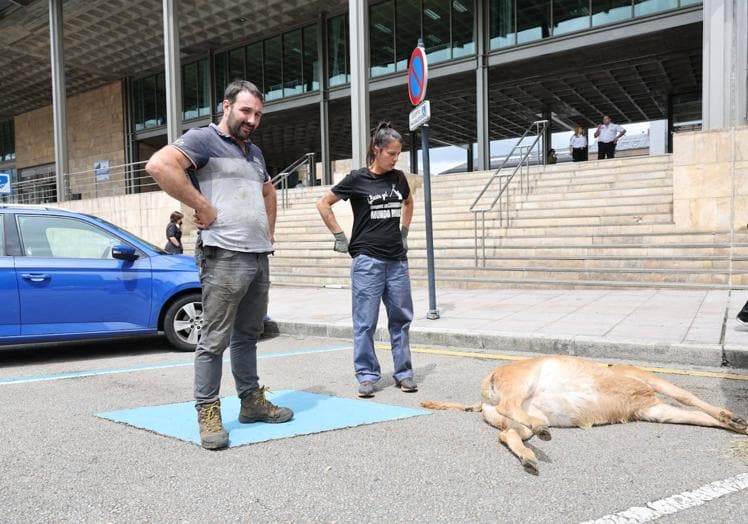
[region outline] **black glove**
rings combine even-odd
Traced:
[[[407,239],[409,231],[409,228],[405,226],[402,226],[401,231],[402,239],[402,243],[405,250],[406,251],[408,250],[408,246]]]
[[[344,253],[348,253],[349,244],[345,234],[343,231],[337,233],[333,233],[335,240],[333,250],[337,252]]]

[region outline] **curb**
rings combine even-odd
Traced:
[[[715,367],[726,365],[733,368],[748,368],[748,352],[744,348],[726,347],[724,364],[722,345],[716,344],[676,344],[630,340],[612,341],[594,337],[579,336],[561,337],[533,334],[470,332],[457,330],[412,328],[410,332],[410,343],[483,350],[489,352],[523,352],[543,354],[559,354],[589,357],[643,361],[672,365]],[[284,334],[350,339],[353,335],[352,327],[321,323],[288,322],[271,320],[265,323],[265,334]],[[389,342],[389,334],[386,328],[378,328],[374,337],[376,342]]]

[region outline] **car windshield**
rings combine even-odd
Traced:
[[[160,254],[168,254],[164,249],[153,244],[130,232],[124,229],[101,218],[91,215],[86,215],[91,218],[116,230],[126,235],[135,239]]]

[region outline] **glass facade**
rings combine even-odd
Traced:
[[[558,35],[583,30],[589,28],[591,23],[589,0],[553,0],[553,34]]]
[[[386,0],[369,5],[370,76],[375,77],[407,70],[409,57],[419,37],[423,39],[431,64],[473,55],[476,51],[476,0]],[[490,49],[505,48],[680,8],[701,4],[703,0],[487,0]],[[279,35],[215,54],[213,86],[216,103],[214,112],[221,113],[223,93],[227,85],[235,79],[247,79],[255,83],[269,101],[316,91],[320,89],[317,25],[309,25]],[[164,75],[160,73],[133,81],[135,129],[142,130],[166,125]],[[210,61],[206,58],[183,66],[183,120],[190,120],[210,116]],[[327,19],[328,83],[332,87],[350,84],[349,21],[345,13]],[[12,155],[5,137],[12,134],[12,130],[0,129],[0,162]]]
[[[280,35],[264,41],[264,88],[263,90],[266,101],[272,101],[283,97],[283,45],[282,36]]]
[[[166,100],[165,79],[164,72],[149,76],[133,81],[133,106],[135,126],[136,131],[158,127],[166,124]],[[209,62],[206,58],[182,66],[182,120],[190,120],[210,115],[210,73]]]
[[[471,55],[475,53],[475,0],[390,0],[371,5],[369,14],[370,54],[370,73],[371,77],[407,70],[409,57],[417,42],[419,37],[423,39],[429,62],[434,63]]]
[[[348,16],[345,14],[328,19],[328,67],[329,83],[330,87],[350,83],[350,65],[348,49]]]
[[[494,50],[584,30],[590,28],[629,20],[635,17],[647,16],[674,9],[700,4],[703,0],[489,0],[489,31],[490,47]]]
[[[370,76],[377,76],[389,73],[395,72],[396,68],[395,59],[395,20],[394,1],[370,6],[370,38],[369,42],[370,50]]]
[[[14,121],[12,120],[0,121],[0,162],[12,161],[16,159],[15,146],[14,125]]]
[[[210,115],[210,101],[209,80],[210,76],[208,59],[204,59],[184,66],[182,72],[183,120],[189,120]]]
[[[165,85],[164,72],[133,81],[135,126],[136,130],[148,129],[165,125],[166,121],[165,92]]]
[[[214,61],[215,73],[216,113],[222,112],[223,94],[227,85],[236,79],[245,79],[254,83],[262,91],[266,101],[276,100],[305,93],[319,89],[319,81],[317,47],[317,26],[312,25],[277,35],[273,37],[229,50],[216,53]]]

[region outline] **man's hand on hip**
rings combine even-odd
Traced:
[[[200,209],[196,209],[193,216],[193,221],[198,228],[199,229],[208,229],[210,225],[214,223],[217,217],[217,209],[212,205],[208,205],[207,207]]]

